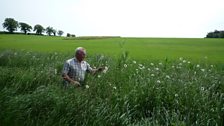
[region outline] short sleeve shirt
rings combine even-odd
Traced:
[[[63,74],[67,74],[70,78],[75,80],[76,81],[80,81],[78,82],[84,81],[86,72],[91,72],[93,70],[90,66],[86,61],[82,61],[81,63],[76,60],[78,59],[73,58],[68,60],[64,63],[63,71],[62,72]]]

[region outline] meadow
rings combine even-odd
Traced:
[[[213,39],[149,38],[112,38],[92,39],[88,40],[82,39],[68,39],[57,37],[35,36],[11,35],[0,35],[0,92],[0,125],[8,125],[73,125],[128,125],[132,126],[153,125],[180,125],[184,126],[193,125],[224,125],[224,71],[223,58],[224,44],[222,39]],[[64,61],[73,56],[74,50],[78,45],[87,48],[88,56],[86,60],[90,63],[92,67],[98,67],[103,65],[108,67],[108,71],[94,76],[88,74],[84,85],[80,88],[71,87],[64,89],[62,85],[61,72]]]
[[[88,55],[104,54],[104,55],[117,58],[123,51],[129,52],[129,56],[133,58],[143,60],[147,59],[151,60],[153,59],[158,60],[167,58],[170,59],[176,59],[180,57],[190,58],[193,61],[199,61],[208,58],[207,62],[208,61],[214,63],[224,63],[223,53],[224,55],[224,39],[185,38],[118,38],[112,38],[90,39],[75,39],[71,38],[69,39],[62,37],[37,36],[12,35],[0,35],[0,50],[12,49],[19,50],[23,50],[48,53],[49,52],[60,52],[69,54],[73,54],[76,47],[83,46],[88,50]]]

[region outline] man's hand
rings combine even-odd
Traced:
[[[104,70],[106,68],[104,67],[99,67],[97,70],[97,72],[100,72]]]
[[[78,81],[74,81],[74,80],[70,83],[72,84],[76,87],[80,87],[81,86],[79,82]]]

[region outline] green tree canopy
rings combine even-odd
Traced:
[[[38,24],[34,26],[34,31],[36,31],[36,34],[40,34],[39,35],[43,33],[45,29],[44,28],[44,27]]]
[[[56,36],[57,30],[53,29],[53,33],[55,37]]]
[[[53,27],[48,26],[46,29],[46,32],[50,37],[51,35],[54,31]]]
[[[12,18],[6,18],[3,24],[3,28],[5,28],[11,33],[12,33],[17,30],[18,25],[19,26],[17,21]]]
[[[220,31],[216,30],[213,32],[209,32],[206,36],[206,38],[224,38],[224,31]]]
[[[21,22],[20,21],[19,26],[22,32],[23,31],[26,35],[28,31],[31,31],[32,27],[29,25],[25,23]]]
[[[61,36],[65,33],[61,30],[59,30],[57,34],[60,36]]]

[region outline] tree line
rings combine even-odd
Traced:
[[[46,34],[50,36],[52,35],[56,36],[57,33],[60,37],[61,36],[65,33],[61,30],[58,30],[58,31],[54,29],[55,28],[49,26],[45,29],[42,25],[38,24],[36,24],[32,29],[32,25],[31,27],[29,24],[23,22],[19,22],[12,18],[6,18],[3,24],[2,23],[3,27],[3,28],[7,29],[9,33],[13,33],[18,30],[17,29],[17,28],[21,28],[19,29],[25,34],[30,34],[27,32],[31,32],[31,31],[33,28],[34,33],[35,31],[37,35],[43,35],[44,32],[46,32]]]
[[[216,30],[213,32],[209,32],[206,36],[206,38],[224,38],[224,31],[220,31]]]

